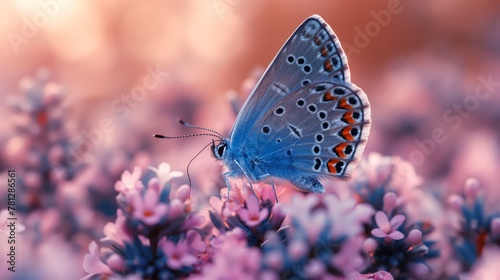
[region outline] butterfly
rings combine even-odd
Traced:
[[[306,192],[322,193],[326,190],[319,180],[328,177],[349,179],[363,152],[369,135],[371,117],[368,98],[360,88],[350,82],[350,74],[346,56],[336,35],[325,21],[319,15],[311,15],[299,26],[283,46],[253,89],[238,115],[228,138],[224,138],[218,133],[212,135],[219,138],[218,142],[212,141],[212,153],[228,168],[224,175],[229,192],[230,188],[229,178],[245,176],[250,184],[274,178],[281,178],[287,180],[300,190]]]

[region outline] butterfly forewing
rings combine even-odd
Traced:
[[[266,153],[262,153],[262,162],[271,164],[272,173],[280,173],[279,169],[286,168],[292,174],[306,174],[329,175],[342,178],[348,177],[355,166],[364,149],[369,132],[370,124],[370,110],[368,100],[363,90],[350,83],[337,81],[335,82],[320,82],[300,89],[288,95],[262,116],[251,130],[260,132],[256,138],[259,144],[265,146]]]
[[[240,112],[231,133],[231,138],[238,140],[250,131],[248,123],[254,123],[271,107],[293,91],[318,81],[332,81],[337,80],[350,81],[350,75],[346,57],[336,36],[332,30],[321,17],[314,15],[304,21],[291,36],[284,45],[250,95]]]

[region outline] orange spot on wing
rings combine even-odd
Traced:
[[[326,57],[328,54],[328,52],[325,46],[323,46],[320,51],[322,57]]]
[[[347,112],[343,115],[343,120],[348,123],[350,124],[354,124],[355,122],[355,121],[352,115],[353,115],[353,112],[351,111]]]
[[[333,101],[337,100],[337,97],[332,94],[331,92],[328,92],[324,94],[323,99],[325,101]]]
[[[354,138],[351,133],[351,131],[352,127],[347,127],[343,128],[341,132],[341,136],[345,139],[349,141],[353,141],[354,139]]]
[[[329,59],[325,61],[324,64],[324,69],[328,72],[332,72],[333,70],[333,66],[330,60]]]
[[[320,45],[321,43],[321,41],[318,36],[315,36],[314,41],[316,45]]]
[[[336,168],[335,164],[336,165],[339,161],[338,159],[330,159],[327,163],[327,168],[330,173],[337,173]]]
[[[352,109],[352,105],[351,105],[348,103],[346,98],[344,98],[340,100],[339,103],[338,107],[345,110],[349,110]]]
[[[347,143],[342,143],[338,145],[335,148],[335,152],[338,156],[342,158],[346,158],[346,156],[344,152],[345,149],[347,145]]]

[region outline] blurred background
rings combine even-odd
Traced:
[[[36,253],[26,244],[18,250],[20,271],[33,260],[42,260],[37,268],[55,279],[64,279],[65,275],[83,275],[81,265],[89,240],[102,237],[102,226],[116,215],[114,183],[124,171],[137,165],[145,167],[167,161],[176,170],[184,171],[189,162],[212,139],[197,137],[180,140],[153,139],[152,134],[181,135],[196,131],[178,125],[177,118],[228,134],[236,116],[230,102],[242,104],[255,82],[296,27],[311,14],[319,14],[328,22],[339,38],[348,57],[353,81],[367,93],[372,107],[372,129],[366,151],[397,156],[412,163],[425,182],[423,186],[442,196],[461,190],[466,177],[475,176],[490,193],[491,204],[500,199],[497,184],[500,167],[500,2],[492,0],[466,0],[312,1],[214,0],[160,1],[6,0],[0,2],[0,90],[2,98],[0,116],[3,120],[0,135],[2,181],[6,181],[6,169],[16,169],[18,178],[17,210],[27,228],[25,240],[38,241]],[[195,199],[201,203],[223,186],[218,165],[206,150],[191,165]],[[52,275],[51,266],[63,262],[68,263],[58,275]],[[1,198],[0,208],[6,208],[6,199]],[[179,183],[187,183],[187,178],[180,178]],[[7,193],[2,182],[0,192]]]

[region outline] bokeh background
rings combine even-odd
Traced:
[[[231,105],[243,103],[256,80],[297,26],[311,14],[320,14],[337,34],[348,56],[353,82],[365,90],[371,102],[373,123],[366,151],[397,156],[412,163],[424,182],[421,187],[441,197],[462,190],[465,179],[476,176],[488,194],[488,203],[492,205],[499,201],[498,178],[500,171],[500,2],[492,0],[466,0],[312,1],[216,0],[160,1],[6,0],[0,2],[0,117],[2,121],[0,136],[1,208],[7,207],[6,169],[15,169],[18,175],[17,212],[27,230],[19,234],[18,263],[20,271],[31,269],[55,279],[69,279],[68,275],[83,276],[82,259],[90,240],[102,237],[103,225],[114,218],[116,208],[114,183],[124,171],[138,165],[144,167],[166,161],[176,170],[184,171],[189,162],[212,139],[200,137],[178,140],[155,140],[151,134],[181,135],[197,131],[178,125],[177,118],[228,134],[236,116]],[[190,166],[194,200],[202,205],[209,195],[217,194],[222,186],[220,167],[206,150]],[[1,240],[2,275],[6,275],[4,267],[5,243]],[[178,183],[187,183],[187,177],[182,177]],[[71,221],[62,227],[61,220]]]

